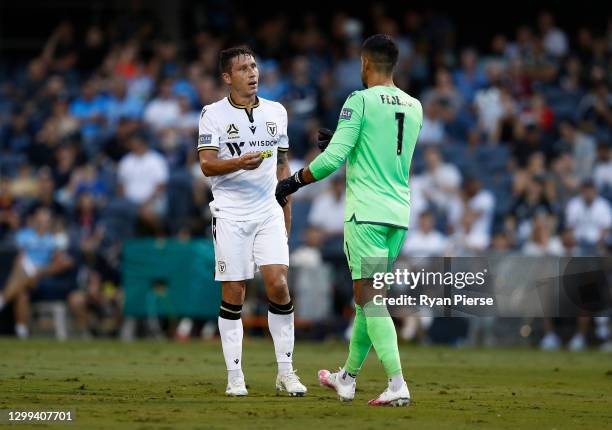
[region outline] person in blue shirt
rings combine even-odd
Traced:
[[[28,338],[27,324],[29,317],[29,291],[37,286],[40,280],[45,277],[57,275],[71,268],[74,264],[71,258],[66,254],[67,240],[65,236],[57,235],[52,232],[52,216],[50,210],[45,207],[39,207],[32,216],[30,224],[17,232],[15,240],[19,252],[14,262],[11,273],[0,294],[0,310],[9,303],[14,302],[15,324],[15,332],[19,338]]]
[[[86,141],[90,141],[99,135],[103,130],[103,126],[106,121],[104,114],[106,113],[108,101],[107,98],[97,94],[96,84],[91,80],[84,83],[81,90],[81,96],[73,101],[70,106],[70,113],[79,120],[81,132]]]

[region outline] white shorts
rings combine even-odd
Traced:
[[[252,279],[259,266],[275,264],[289,265],[289,255],[287,234],[282,211],[278,211],[263,220],[251,221],[238,221],[221,218],[213,218],[212,225],[216,265],[215,266],[215,281],[238,281]]]

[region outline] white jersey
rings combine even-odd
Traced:
[[[245,108],[232,102],[229,96],[217,102],[206,106],[202,110],[199,122],[199,133],[197,150],[217,150],[219,159],[237,158],[246,153],[270,150],[272,154],[262,162],[260,166],[253,170],[239,170],[229,174],[210,177],[214,200],[209,204],[213,217],[242,221],[263,219],[276,211],[282,212],[275,198],[275,190],[277,182],[277,151],[288,151],[287,122],[287,113],[284,107],[279,103],[259,98],[249,115]]]

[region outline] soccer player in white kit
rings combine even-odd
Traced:
[[[216,264],[214,277],[222,284],[222,300],[218,320],[223,352],[228,372],[227,396],[244,396],[248,394],[242,369],[242,347],[243,331],[241,312],[245,296],[246,280],[252,279],[257,268],[262,274],[269,303],[268,323],[274,346],[278,367],[276,389],[294,396],[303,396],[308,391],[297,376],[292,366],[294,342],[294,313],[287,282],[289,256],[287,244],[291,221],[291,209],[280,208],[275,199],[276,180],[290,176],[288,161],[287,113],[282,104],[257,97],[259,73],[253,52],[248,47],[236,47],[221,51],[219,60],[222,77],[231,90],[229,96],[203,108],[199,121],[198,154],[202,171],[211,181],[214,200],[210,203]]]

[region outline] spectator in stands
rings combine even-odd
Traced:
[[[570,152],[562,152],[555,158],[551,164],[551,168],[547,176],[548,181],[547,188],[547,195],[550,201],[555,201],[559,208],[565,208],[568,200],[578,192],[580,181],[575,172],[575,162]]]
[[[594,169],[593,176],[594,181],[598,189],[605,192],[609,197],[612,190],[612,150],[608,144],[602,143],[598,147],[598,154]]]
[[[169,78],[165,78],[160,85],[158,95],[145,107],[144,118],[145,122],[158,132],[164,129],[173,128],[177,126],[180,115],[180,108],[178,100],[172,93],[173,81]]]
[[[323,241],[336,237],[342,236],[344,227],[344,202],[345,198],[344,191],[344,177],[337,175],[333,177],[329,190],[314,199],[308,218],[309,227],[320,231]]]
[[[426,167],[426,171],[422,176],[422,180],[421,184],[424,195],[431,204],[438,210],[445,213],[448,211],[453,201],[459,197],[459,190],[462,178],[458,168],[453,164],[444,162],[439,150],[434,147],[429,147],[425,149],[424,158]]]
[[[488,244],[489,241],[495,206],[495,198],[491,192],[482,188],[480,180],[474,177],[470,177],[463,181],[462,199],[457,199],[453,202],[449,212],[450,224],[453,229],[473,232],[474,236],[478,235],[483,238],[477,243],[484,243]],[[470,227],[466,230],[466,226]]]
[[[598,195],[593,180],[587,179],[582,183],[579,196],[572,198],[568,203],[565,216],[567,226],[573,229],[574,237],[581,247],[587,252],[595,252],[599,247],[600,251],[604,246],[608,235],[612,226],[612,213],[609,202]]]
[[[543,38],[543,42],[546,53],[554,57],[559,58],[565,57],[568,51],[568,44],[567,37],[562,30],[555,26],[554,17],[548,12],[542,12],[538,18],[539,29]]]
[[[461,52],[461,68],[454,73],[453,77],[458,90],[462,96],[463,100],[467,103],[472,103],[475,97],[476,91],[486,86],[487,82],[486,76],[481,69],[479,63],[478,54],[476,50],[471,48],[467,48]]]
[[[142,100],[128,93],[126,81],[119,76],[112,81],[112,90],[111,94],[108,98],[106,109],[104,112],[110,130],[115,130],[117,127],[121,118],[141,118],[144,108]]]
[[[0,177],[0,242],[4,241],[7,238],[19,227],[19,218],[17,210],[17,201],[11,190],[11,183],[9,177]]]
[[[159,232],[161,225],[162,218],[166,211],[166,186],[169,174],[166,160],[158,153],[148,148],[145,136],[141,133],[135,133],[129,140],[130,152],[120,160],[118,168],[119,194],[124,196],[132,203],[138,206],[140,219],[148,226]]]
[[[524,255],[531,256],[560,256],[564,255],[564,248],[561,239],[554,235],[554,219],[546,213],[542,212],[536,215],[533,219],[533,225],[530,238],[523,246],[521,251]]]
[[[70,114],[76,118],[80,124],[80,129],[84,139],[89,143],[99,136],[106,121],[105,114],[108,110],[106,99],[98,94],[98,83],[95,79],[90,79],[83,84],[81,90],[81,96],[74,100],[70,106]]]
[[[474,99],[474,104],[478,119],[479,128],[487,135],[487,139],[492,142],[497,142],[498,124],[504,113],[504,89],[502,86],[503,68],[501,64],[497,63],[489,63],[487,66],[487,79],[489,83],[489,87],[481,89],[477,91]]]
[[[49,209],[55,221],[64,223],[66,215],[66,208],[57,200],[55,184],[51,171],[47,166],[39,170],[37,177],[37,196],[30,204],[27,209],[26,214],[28,216],[33,215],[39,207],[44,207]]]
[[[430,90],[425,92],[422,97],[422,103],[427,103],[431,101],[437,102],[450,108],[453,117],[456,116],[462,107],[464,102],[462,95],[455,87],[451,74],[447,69],[441,68],[436,71],[434,87]]]
[[[72,291],[68,297],[68,303],[70,310],[74,316],[77,330],[81,339],[90,339],[95,335],[116,333],[119,328],[121,320],[121,304],[122,298],[121,291],[110,284],[105,282],[101,274],[97,271],[93,270],[88,270],[86,278],[85,287]]]
[[[593,167],[596,157],[596,144],[594,138],[582,132],[578,129],[575,121],[566,119],[559,124],[559,129],[560,139],[556,144],[557,151],[562,152],[571,152],[575,161],[575,172],[580,180],[588,179],[592,174]]]
[[[445,142],[446,135],[444,123],[442,119],[442,115],[444,107],[439,100],[433,99],[423,105],[424,112],[423,123],[418,139],[418,143],[423,144],[441,144]]]
[[[448,241],[446,237],[438,231],[434,229],[434,225],[435,219],[432,212],[428,211],[424,211],[420,215],[417,229],[409,230],[406,241],[402,249],[402,254],[407,256],[420,257],[444,256],[448,246]]]
[[[551,203],[547,198],[544,192],[544,180],[540,177],[535,177],[530,179],[524,191],[515,198],[510,210],[510,216],[514,218],[518,231],[518,238],[521,242],[531,235],[532,231],[532,220],[538,215],[542,214],[549,215],[553,215],[553,207]]]
[[[577,108],[577,115],[580,120],[586,121],[595,127],[609,131],[612,126],[612,94],[610,94],[608,85],[604,82],[595,82],[595,88],[581,100]],[[608,132],[608,138],[610,137]]]
[[[478,255],[488,247],[490,243],[490,234],[488,230],[484,230],[479,223],[479,218],[483,217],[477,213],[474,209],[467,207],[461,216],[460,223],[455,229],[449,241],[449,245],[450,251],[453,256],[467,256]]]
[[[72,259],[66,254],[67,238],[54,233],[52,229],[53,218],[51,212],[46,207],[39,207],[33,214],[31,220],[31,226],[25,227],[17,232],[16,241],[19,252],[9,276],[0,295],[0,310],[9,303],[15,301],[15,330],[18,337],[26,339],[29,335],[28,325],[29,315],[29,291],[37,286],[41,279],[45,277],[57,275],[71,268],[74,264]]]
[[[0,153],[5,151],[8,153],[26,153],[26,151],[33,141],[34,129],[29,123],[27,114],[22,107],[15,107],[12,112],[9,124],[6,127],[0,128]]]
[[[59,73],[66,73],[76,65],[78,57],[76,45],[74,39],[74,25],[67,20],[62,22],[57,26],[45,45],[42,56],[45,62],[49,65],[51,69]]]

